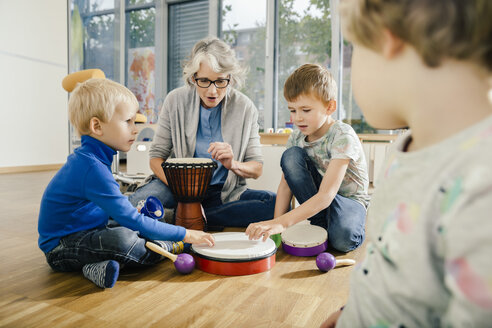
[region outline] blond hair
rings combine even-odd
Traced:
[[[192,78],[199,69],[202,62],[208,62],[215,73],[222,73],[230,75],[231,83],[233,85],[239,87],[243,84],[247,69],[241,66],[237,58],[233,49],[223,41],[215,37],[207,37],[197,42],[194,46],[188,59],[183,63],[183,77],[185,82],[189,85],[194,85]]]
[[[341,6],[342,20],[345,32],[348,37],[368,48],[379,50],[381,30],[387,28],[390,32],[415,48],[427,66],[436,67],[446,58],[471,61],[492,71],[492,0],[343,0]]]
[[[104,122],[108,122],[113,115],[116,106],[121,103],[128,103],[133,105],[136,111],[138,108],[138,102],[134,94],[128,89],[122,85],[113,81],[106,79],[93,78],[78,84],[70,95],[70,98],[68,103],[69,117],[71,123],[76,128],[80,135],[86,135],[90,134],[90,121],[94,116]]]
[[[322,102],[327,105],[330,100],[336,100],[337,90],[337,85],[331,73],[325,68],[316,64],[304,64],[295,70],[287,79],[284,85],[284,96],[287,101],[294,101],[301,95],[308,95],[312,94]]]

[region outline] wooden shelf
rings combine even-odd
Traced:
[[[268,145],[285,145],[291,133],[259,133],[260,137],[260,143]],[[360,138],[361,142],[391,142],[395,140],[400,134],[358,134],[359,138]]]
[[[358,134],[359,138],[362,142],[370,142],[374,141],[383,142],[391,142],[397,139],[399,135],[400,134]]]
[[[263,144],[272,144],[285,145],[290,135],[290,133],[259,133],[260,135],[260,143]]]

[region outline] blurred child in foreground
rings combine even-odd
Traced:
[[[354,44],[352,63],[352,80],[355,96],[368,122],[377,129],[394,129],[409,126],[409,131],[396,142],[383,167],[368,213],[368,242],[365,260],[352,271],[349,300],[343,309],[332,314],[321,327],[454,327],[490,327],[492,320],[492,222],[490,212],[492,200],[492,96],[492,0],[343,0],[341,8],[346,37]]]

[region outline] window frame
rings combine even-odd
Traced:
[[[272,128],[276,131],[280,127],[278,120],[279,109],[278,106],[279,101],[278,86],[279,83],[277,69],[279,65],[279,26],[278,22],[279,18],[279,0],[266,0],[266,15],[265,74],[264,84],[265,88],[265,95],[263,107],[264,109],[264,132]],[[330,0],[330,5],[332,16],[331,43],[332,41],[331,54],[331,67],[329,68],[338,86],[342,86],[343,66],[343,38],[341,30],[339,13],[338,10],[340,0]],[[344,105],[341,100],[337,103],[341,110],[336,111],[336,119],[340,120]],[[339,87],[337,98],[342,100],[343,88]],[[218,13],[220,17],[220,11],[222,7],[221,2]],[[218,24],[220,29],[222,24]],[[223,33],[219,29],[219,34]]]
[[[155,58],[168,58],[168,7],[172,4],[189,2],[194,0],[155,0],[151,3],[126,5],[126,0],[114,0],[115,5],[114,9],[95,11],[83,16],[98,16],[108,14],[115,14],[114,41],[119,51],[115,51],[115,68],[114,79],[125,85],[126,77],[126,28],[126,14],[131,11],[155,7]],[[264,77],[265,93],[263,106],[264,110],[264,130],[275,129],[279,128],[278,119],[278,77],[277,70],[279,63],[279,28],[278,24],[279,6],[279,0],[266,0],[266,7],[265,79]],[[338,12],[339,0],[330,0],[332,26],[331,35],[332,40],[331,55],[331,64],[330,70],[338,86],[338,105],[340,109],[336,113],[336,119],[340,119],[344,108],[342,83],[343,73],[343,37],[340,26],[340,18]],[[168,80],[168,60],[156,60],[155,67],[155,106],[160,106],[167,94]],[[209,0],[209,15],[208,20],[209,34],[213,36],[221,35],[222,24],[221,20],[222,0]],[[73,0],[67,0],[67,26],[71,27],[71,5]],[[70,72],[70,51],[72,44],[70,33],[68,33],[68,50],[69,74]],[[73,140],[74,130],[69,127],[69,139]],[[69,151],[73,152],[73,145],[70,141]]]

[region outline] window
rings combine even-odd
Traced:
[[[114,1],[100,0],[69,0],[71,12],[69,30],[70,31],[69,52],[69,71],[72,72],[90,68],[99,68],[104,72],[107,78],[117,81],[119,80],[119,64],[117,58],[119,58],[119,54],[115,40],[116,36],[117,27],[115,23],[116,19]],[[71,153],[80,143],[80,139],[72,126],[70,126],[69,135],[69,147]]]
[[[351,78],[351,68],[352,48],[351,44],[344,40],[343,51],[343,68],[342,72],[343,76],[342,81],[342,96],[341,117],[344,122],[350,124],[357,133],[377,133],[377,131],[368,124],[365,119],[360,108],[357,104],[353,96]]]
[[[169,37],[168,46],[168,85],[167,92],[185,84],[182,78],[182,63],[189,55],[195,43],[209,34],[209,4],[208,0],[181,2],[169,5],[168,32]]]
[[[197,41],[208,35],[217,35],[233,47],[240,62],[249,69],[245,83],[240,90],[254,102],[259,111],[260,129],[281,128],[291,119],[283,95],[283,85],[288,75],[302,63],[318,63],[330,69],[339,83],[339,108],[335,117],[352,125],[358,133],[378,132],[367,125],[359,108],[353,98],[351,86],[351,45],[344,41],[339,30],[339,19],[337,13],[338,0],[213,0],[68,0],[70,11],[70,51],[69,62],[70,72],[88,68],[101,68],[108,78],[124,84],[135,93],[140,104],[140,112],[147,116],[148,123],[156,123],[159,109],[167,92],[182,85],[182,64]]]
[[[283,93],[283,86],[287,77],[298,67],[305,63],[317,63],[330,69],[338,83],[339,92],[338,107],[335,117],[353,126],[357,133],[371,133],[378,132],[367,124],[359,108],[353,98],[351,86],[351,45],[344,41],[343,45],[339,44],[341,37],[337,9],[339,0],[322,1],[316,0],[253,0],[245,1],[223,0],[221,10],[222,23],[220,36],[234,48],[238,57],[250,70],[245,86],[241,91],[251,98],[260,111],[260,129],[273,128],[283,128],[291,119]],[[266,47],[271,47],[274,54],[269,62]],[[269,87],[274,89],[268,94]],[[272,116],[271,121],[267,120],[268,116]],[[267,26],[271,26],[272,33]]]
[[[140,108],[139,112],[145,115],[148,123],[156,123],[158,116],[158,109],[155,105],[155,46],[155,22],[156,10],[151,1],[127,0],[126,13],[126,30],[125,34],[126,38],[125,74],[127,87],[135,94],[139,102]]]
[[[260,128],[263,128],[264,124],[265,80],[265,62],[266,14],[267,5],[266,0],[251,0],[247,1],[227,0],[222,1],[221,26],[221,33],[220,37],[234,49],[237,57],[243,65],[249,69],[244,85],[240,90],[254,102],[259,111],[259,120]]]
[[[278,100],[277,127],[282,128],[290,121],[290,113],[287,107],[287,103],[283,95],[283,86],[288,76],[297,68],[305,63],[315,63],[329,68],[331,64],[330,58],[331,52],[331,30],[330,9],[327,1],[315,1],[315,6],[312,2],[305,0],[281,0],[279,3],[279,32],[278,69],[276,73],[278,76],[278,84],[277,89]]]
[[[156,32],[155,23],[156,11],[154,1],[144,0],[128,0],[124,1],[104,0],[69,0],[71,10],[70,25],[70,72],[91,68],[99,68],[104,72],[107,78],[124,84],[135,93],[140,105],[140,112],[147,116],[148,122],[153,123],[157,122],[157,110],[155,104],[155,46]],[[121,22],[125,22],[123,32],[121,32]],[[121,46],[124,45],[125,53],[121,53]],[[121,18],[122,9],[125,17]]]
[[[224,0],[222,4],[222,14],[221,37],[233,47],[241,55],[240,59],[250,70],[245,86],[241,91],[251,98],[260,111],[260,129],[265,129],[264,117],[271,114],[273,107],[273,125],[280,128],[290,121],[290,114],[283,96],[283,85],[287,77],[299,66],[306,62],[317,63],[329,67],[331,48],[331,30],[330,9],[327,1],[291,0],[276,0],[276,6],[271,6],[276,12],[272,17],[276,17],[276,23],[271,26],[277,26],[274,41],[275,57],[271,64],[266,60],[267,24],[267,2],[263,0],[238,1]],[[274,65],[273,80],[265,82],[265,73],[268,65]],[[271,83],[276,90],[272,93],[274,99],[265,99],[265,91]]]
[[[73,0],[71,6],[72,11],[70,31],[71,35],[71,47],[70,70],[75,71],[87,68],[100,68],[108,78],[113,79],[118,76],[118,63],[114,61],[115,55],[117,51],[115,44],[115,25],[114,2],[110,1],[99,1],[93,0],[89,1],[77,0]]]

